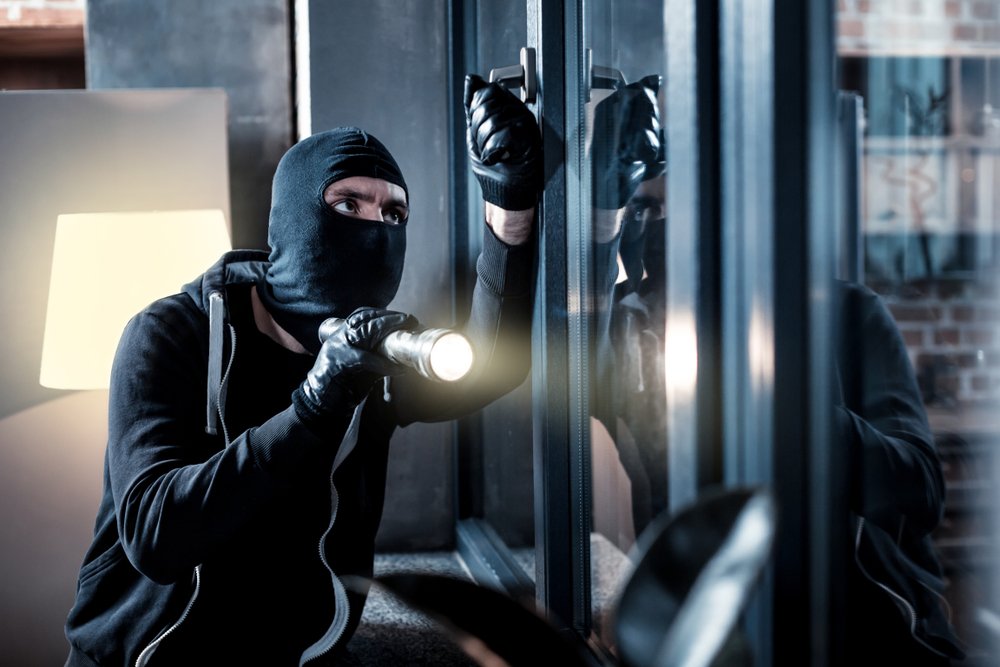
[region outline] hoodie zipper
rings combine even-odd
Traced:
[[[345,588],[326,558],[324,544],[334,525],[339,504],[339,495],[333,482],[333,471],[331,471],[331,480],[330,484],[332,509],[330,522],[320,539],[318,548],[320,560],[329,572],[334,595],[335,609],[334,618],[327,630],[321,638],[302,653],[299,663],[300,667],[306,663],[320,658],[330,652],[344,634],[350,618],[350,607]]]
[[[143,649],[136,660],[135,667],[144,667],[155,650],[164,639],[173,632],[185,621],[199,594],[201,581],[201,565],[194,567],[195,589],[180,617],[175,623],[162,633]]]
[[[947,656],[930,645],[920,638],[916,633],[916,625],[918,618],[917,614],[913,606],[903,597],[894,591],[888,586],[880,582],[870,575],[861,562],[860,553],[860,546],[861,538],[866,519],[863,517],[859,517],[859,523],[855,543],[855,561],[863,575],[871,582],[886,592],[908,612],[910,619],[910,624],[909,629],[911,637],[917,642],[935,654],[945,657]]]
[[[339,508],[339,495],[334,482],[334,474],[341,464],[353,450],[357,442],[360,420],[366,401],[362,401],[356,408],[350,424],[331,467],[329,481],[331,500],[331,514],[328,526],[320,538],[318,548],[320,561],[329,572],[334,595],[335,607],[334,617],[327,630],[321,638],[302,653],[299,664],[302,667],[305,663],[321,658],[332,650],[342,637],[349,623],[351,609],[345,588],[327,559],[324,546],[335,524]]]

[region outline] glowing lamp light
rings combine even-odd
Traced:
[[[40,385],[60,389],[99,389],[108,387],[112,362],[123,328],[131,317],[154,300],[178,292],[181,287],[211,266],[231,245],[224,214],[219,210],[165,211],[64,214],[57,219],[48,305],[43,342]]]

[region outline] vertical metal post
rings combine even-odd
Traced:
[[[841,90],[837,98],[837,130],[836,153],[838,180],[834,189],[838,195],[834,203],[837,208],[837,218],[835,227],[837,255],[835,262],[838,278],[860,283],[863,281],[863,256],[861,234],[861,199],[862,181],[861,166],[863,135],[863,100],[860,94]]]
[[[833,140],[835,132],[833,67],[832,8],[826,0],[723,0],[722,9],[723,273],[725,467],[727,484],[769,484],[779,503],[779,528],[773,561],[750,607],[745,628],[760,664],[837,664],[841,616],[836,612],[842,600],[846,510],[841,504],[844,456],[835,456],[830,438],[832,347],[833,334],[830,307],[835,225]]]
[[[833,73],[832,3],[821,0],[773,0],[774,88],[774,235],[775,261],[774,340],[775,372],[774,475],[781,519],[775,557],[774,664],[839,664],[843,585],[843,559],[847,543],[848,510],[842,505],[845,458],[842,447],[831,441],[833,332],[830,314],[834,243],[833,140],[836,128]],[[784,641],[790,637],[801,637],[801,642]]]
[[[585,436],[581,432],[579,359],[580,331],[579,314],[580,281],[575,233],[568,232],[569,223],[583,218],[570,216],[567,201],[567,106],[576,103],[566,86],[577,88],[576,67],[566,63],[579,53],[577,28],[578,0],[527,0],[528,46],[535,49],[539,85],[536,113],[541,117],[547,179],[539,209],[539,259],[533,331],[533,427],[536,518],[536,593],[539,601],[565,632],[587,634],[590,626],[589,563],[589,477]]]
[[[774,485],[774,269],[775,265],[773,191],[774,131],[773,32],[771,0],[724,0],[720,18],[721,87],[722,239],[721,279],[723,368],[722,373],[725,479],[728,485]],[[772,640],[774,580],[773,568],[767,568],[748,608],[744,629],[758,664],[774,664]]]
[[[720,167],[719,152],[718,13],[715,4],[688,0],[667,0],[663,23],[666,37],[667,161],[669,174],[668,221],[667,365],[675,367],[677,359],[696,357],[697,373],[688,378],[676,377],[678,368],[667,373],[669,507],[673,512],[694,501],[702,487],[717,484],[721,479],[721,428],[719,396],[720,378],[719,209]]]

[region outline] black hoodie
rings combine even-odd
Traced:
[[[104,489],[93,540],[80,572],[76,599],[65,628],[71,647],[68,665],[299,664],[314,654],[331,655],[349,639],[361,616],[364,594],[345,594],[338,575],[371,575],[375,537],[382,511],[388,444],[395,427],[413,422],[449,419],[478,408],[520,384],[529,366],[533,245],[507,247],[486,229],[470,316],[464,327],[477,355],[474,369],[466,379],[449,385],[428,381],[413,373],[394,378],[386,396],[380,382],[355,413],[346,407],[340,420],[323,433],[312,431],[291,406],[290,395],[311,365],[313,357],[291,353],[259,333],[253,325],[249,291],[267,272],[266,254],[254,251],[231,252],[179,294],[156,301],[131,320],[122,336],[112,373]]]

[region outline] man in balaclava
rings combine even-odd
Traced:
[[[331,316],[345,318],[358,306],[384,307],[393,299],[401,279],[406,242],[407,187],[397,163],[381,142],[359,128],[340,128],[313,136],[299,143],[282,158],[275,176],[268,233],[270,267],[257,291],[268,312],[279,325],[314,354],[319,350],[318,325]],[[326,201],[327,189],[348,178],[364,187],[398,191],[394,199],[389,198],[386,212],[372,210],[380,217],[366,219],[357,215],[359,205],[369,204],[375,193],[365,190],[366,200],[355,198],[353,211],[341,212],[333,201]],[[385,185],[365,183],[366,179],[386,181]]]
[[[462,329],[474,347],[475,363],[467,378],[451,384],[432,381],[387,360],[376,351],[389,332],[418,326],[415,317],[386,309],[398,289],[404,260],[410,194],[398,164],[384,145],[365,130],[341,127],[303,139],[286,153],[275,172],[268,239],[271,251],[233,250],[181,292],[155,302],[131,319],[123,334],[112,371],[104,492],[92,542],[80,571],[77,597],[65,626],[71,649],[67,665],[326,665],[338,660],[362,616],[365,586],[345,586],[344,577],[372,576],[374,540],[382,514],[389,439],[396,427],[416,421],[446,419],[481,407],[521,383],[529,366],[534,207],[542,185],[541,137],[533,115],[521,101],[499,86],[470,75],[465,92],[469,160],[486,200],[483,244],[469,317]],[[321,343],[318,325],[332,317],[341,318]]]

